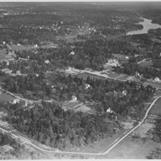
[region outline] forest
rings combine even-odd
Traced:
[[[62,149],[73,146],[76,147],[83,146],[105,137],[106,136],[112,136],[115,132],[115,128],[120,128],[118,123],[114,121],[114,122],[107,121],[106,118],[107,118],[106,114],[100,116],[98,115],[91,115],[79,112],[75,113],[71,111],[64,111],[58,106],[54,104],[42,103],[42,105],[35,105],[35,107],[31,109],[30,108],[24,109],[19,104],[13,105],[7,105],[8,114],[7,121],[14,127],[21,132],[32,138],[37,140],[46,145]]]

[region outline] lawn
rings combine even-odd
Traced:
[[[145,67],[144,68],[152,66],[152,61],[150,60],[146,60],[142,62],[138,65],[141,67]]]
[[[120,76],[120,74],[113,72],[109,71],[111,72],[108,72],[108,76],[114,78],[118,78],[116,77]]]
[[[35,49],[34,48],[34,46],[32,45],[18,45],[13,44],[9,46],[11,47],[10,48],[15,51],[21,51],[26,50],[27,51]]]

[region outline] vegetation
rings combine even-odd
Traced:
[[[91,79],[89,75],[86,80],[82,78],[73,77],[69,75],[70,76],[60,75],[59,73],[50,75],[46,78],[42,77],[37,77],[32,75],[28,75],[28,77],[6,77],[4,80],[4,84],[3,86],[5,89],[15,93],[20,93],[24,96],[33,99],[34,96],[36,100],[37,99],[52,98],[60,102],[71,99],[73,95],[77,97],[80,101],[85,103],[87,102],[95,102],[100,107],[99,109],[96,105],[94,110],[101,112],[105,112],[109,107],[119,115],[125,117],[129,115],[135,117],[139,118],[142,116],[142,112],[144,112],[144,105],[142,105],[153,93],[155,91],[151,86],[143,87],[143,85],[132,82],[124,82],[105,80]],[[88,89],[85,88],[86,84],[90,84],[90,88]],[[54,86],[53,90],[51,86]]]
[[[150,155],[147,156],[147,159],[161,159],[161,149],[159,148],[157,148],[151,152]]]
[[[58,148],[63,149],[67,147],[74,146],[79,146],[88,144],[106,136],[112,136],[114,133],[114,128],[119,126],[114,122],[106,122],[107,115],[98,116],[100,115],[93,115],[85,114],[80,112],[76,113],[70,111],[64,112],[58,105],[52,104],[42,103],[42,105],[35,105],[33,109],[28,108],[24,110],[19,104],[14,105],[10,105],[7,107],[9,116],[8,115],[7,120],[17,129],[23,133],[28,135],[28,136],[37,140],[47,145]]]
[[[156,16],[155,11],[147,13],[147,9],[141,10],[140,7],[116,5],[111,4],[107,5],[86,3],[71,4],[47,3],[26,3],[24,7],[21,3],[14,3],[11,7],[9,3],[2,12],[0,17],[1,27],[0,48],[7,51],[6,57],[12,55],[15,59],[8,62],[0,62],[0,83],[3,88],[22,97],[34,100],[40,100],[39,103],[25,106],[22,102],[15,104],[10,103],[3,105],[8,114],[5,119],[16,129],[30,137],[37,140],[46,145],[62,149],[83,146],[108,136],[109,137],[122,130],[119,121],[133,119],[137,122],[142,118],[146,110],[145,102],[154,95],[155,89],[150,86],[145,87],[141,83],[147,79],[161,78],[161,63],[160,30],[156,31],[151,31],[146,35],[126,36],[126,33],[131,30],[141,28],[137,23],[140,15],[152,18],[154,22],[159,22],[160,16]],[[77,75],[68,74],[63,70],[72,67],[78,69],[84,69],[88,68],[92,70],[105,72],[105,65],[110,59],[117,59],[120,65],[119,67],[113,67],[113,70],[118,73],[125,73],[129,75],[135,75],[139,73],[143,79],[139,83],[129,81],[123,82],[105,79],[87,74],[81,73]],[[71,101],[74,95],[78,102],[88,106],[93,112],[92,114],[72,111],[73,110],[64,111],[62,107],[64,103]],[[139,66],[138,62],[144,59],[148,59],[152,61],[152,66]],[[161,139],[157,132],[160,130],[160,121],[158,120],[156,127],[156,138],[160,141]],[[12,145],[16,146],[18,153],[20,146],[8,137],[7,142]],[[6,141],[6,135],[0,138],[1,143]],[[161,12],[157,10],[157,15]],[[47,44],[44,48],[42,44]],[[106,110],[111,109],[111,113]],[[45,100],[49,100],[48,104]]]
[[[161,79],[161,70],[157,68],[151,67],[140,67],[137,63],[133,62],[135,63],[131,63],[123,64],[122,67],[115,67],[114,70],[115,71],[118,73],[125,73],[129,75],[134,75],[138,72],[141,76],[142,74],[144,78],[149,79],[155,79],[157,77]],[[159,60],[155,63],[155,67],[157,64],[157,66],[161,66],[159,64]]]
[[[160,130],[161,124],[161,119],[157,119],[155,125],[154,132],[153,137],[154,135],[153,139],[158,142],[161,142],[161,134],[160,136],[161,132],[161,128]]]
[[[146,87],[146,88],[133,82],[128,82],[122,83],[117,81],[101,80],[93,80],[89,78],[86,80],[79,78],[69,76],[67,77],[63,75],[58,74],[53,77],[51,76],[52,79],[48,79],[53,83],[54,83],[55,89],[54,97],[56,98],[58,102],[70,99],[73,94],[81,101],[86,103],[87,101],[91,102],[95,102],[95,105],[91,108],[95,108],[96,114],[91,114],[79,112],[67,111],[63,110],[60,105],[53,103],[48,103],[42,102],[42,104],[36,105],[33,107],[25,107],[23,109],[21,104],[9,105],[6,108],[8,112],[7,121],[20,131],[37,140],[44,144],[62,149],[73,146],[79,146],[88,144],[105,137],[106,136],[112,136],[116,132],[115,129],[121,127],[118,123],[117,116],[124,118],[131,117],[138,120],[144,115],[145,109],[143,103],[153,94],[154,90],[151,86]],[[23,83],[23,87],[22,85],[21,88],[15,88],[16,90],[20,89],[25,91],[27,87],[29,82],[17,81],[12,81],[19,86],[19,82]],[[106,113],[106,110],[110,107],[114,112],[113,114]],[[90,84],[90,89],[86,90],[84,88],[86,83]],[[122,92],[124,90],[129,94],[125,95]],[[7,82],[8,87],[10,88],[10,84],[11,83]],[[30,81],[34,83],[34,80]]]
[[[1,132],[0,137],[0,159],[24,159],[27,154],[28,156],[28,158],[35,158],[34,154],[31,153],[33,152],[29,152],[23,145],[21,145],[18,143],[12,138],[8,135],[6,134],[2,134]]]

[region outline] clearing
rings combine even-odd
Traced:
[[[159,99],[158,100],[155,104],[151,111],[151,114],[156,115],[157,115],[161,116],[161,98]]]

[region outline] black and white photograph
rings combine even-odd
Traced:
[[[161,159],[161,1],[59,1],[16,1],[0,1],[0,160],[32,160],[47,159],[51,160],[66,159]]]

